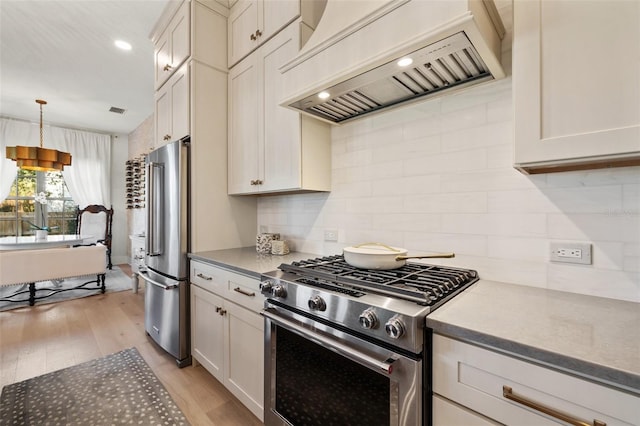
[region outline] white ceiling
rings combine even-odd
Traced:
[[[46,0],[42,1],[22,0],[0,0],[0,116],[19,118],[35,122],[39,122],[39,106],[34,100],[41,99],[48,101],[43,110],[44,122],[58,126],[124,134],[129,133],[153,113],[154,105],[153,47],[149,36],[165,5],[171,0]],[[134,47],[130,52],[123,51],[113,46],[116,39],[128,41]],[[111,106],[126,109],[122,115],[109,112]]]

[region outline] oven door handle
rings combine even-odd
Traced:
[[[395,359],[390,358],[386,360],[382,361],[362,352],[352,348],[335,340],[313,332],[301,326],[297,323],[283,318],[264,309],[261,314],[269,319],[298,334],[330,349],[340,354],[373,370],[380,370],[387,374],[391,374],[393,370],[393,363]]]

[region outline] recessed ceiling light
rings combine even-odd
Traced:
[[[326,99],[330,97],[330,94],[327,92],[325,91],[318,93],[318,97],[321,99]]]
[[[397,61],[397,65],[401,67],[405,67],[410,65],[414,62],[413,61],[410,57],[404,57]]]
[[[116,40],[114,43],[117,47],[123,50],[127,50],[128,51],[132,49],[132,45],[127,42],[122,40]]]

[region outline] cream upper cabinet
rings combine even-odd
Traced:
[[[164,85],[156,92],[155,99],[156,122],[155,139],[155,146],[156,148],[183,137],[190,134],[189,127],[189,65],[188,63],[181,66],[179,70],[175,72],[165,85]]]
[[[228,28],[229,47],[228,52],[228,64],[230,68],[256,48],[270,38],[300,15],[300,0],[238,0],[233,6],[230,13]]]
[[[283,91],[283,80],[278,68],[298,52],[300,45],[300,22],[294,22],[233,68],[229,75],[229,166],[228,189],[230,194],[250,194],[301,191],[330,191],[330,125],[303,116],[279,105]]]
[[[493,424],[492,422],[509,425],[534,426],[566,424],[586,424],[614,426],[635,426],[640,416],[640,395],[600,384],[527,362],[523,360],[435,334],[433,338],[432,382],[434,395],[434,426],[452,424],[452,419],[477,419],[456,424]],[[446,413],[435,413],[435,407],[445,406]],[[443,397],[452,404],[444,404]]]
[[[514,2],[513,82],[515,118],[515,166],[525,172],[533,173],[640,164],[640,31],[640,1],[604,1],[578,2],[571,0],[527,0]]]
[[[180,66],[190,54],[190,27],[189,2],[185,1],[178,9],[173,16],[164,30],[154,44],[155,82],[155,88],[158,89]]]
[[[155,135],[154,143],[157,147],[187,135],[191,136],[190,154],[191,200],[191,252],[198,252],[244,246],[254,244],[257,224],[255,200],[241,199],[227,195],[227,169],[228,111],[227,89],[228,79],[227,56],[227,21],[230,11],[217,0],[185,0],[180,3],[171,1],[152,30],[152,41],[157,45],[166,34],[170,33],[176,18],[183,12],[187,13],[189,25],[189,50],[186,60],[155,93]],[[219,223],[237,223],[237,227],[220,227]]]

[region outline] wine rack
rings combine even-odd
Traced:
[[[126,183],[126,197],[127,209],[145,208],[145,160],[146,156],[142,155],[140,156],[126,161],[126,171],[125,175]]]

